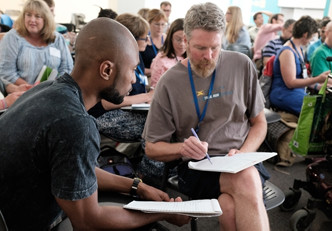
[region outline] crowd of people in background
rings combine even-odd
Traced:
[[[72,90],[62,90],[63,94],[72,96],[86,108],[75,108],[85,119],[87,115],[95,117],[99,132],[116,141],[111,144],[119,150],[122,142],[136,142],[134,150],[141,146],[141,141],[147,142],[147,155],[144,160],[150,160],[149,164],[142,162],[141,172],[142,177],[152,174],[162,175],[165,162],[184,156],[196,159],[203,158],[208,149],[207,142],[199,142],[193,137],[188,138],[192,126],[198,131],[202,123],[201,135],[211,142],[212,153],[219,151],[232,155],[241,151],[255,151],[266,135],[266,122],[263,111],[264,101],[258,81],[264,71],[269,68],[272,78],[269,99],[272,110],[290,113],[298,118],[301,112],[302,100],[309,90],[318,91],[332,70],[332,63],[325,58],[332,57],[332,21],[327,17],[316,19],[306,15],[293,20],[280,12],[257,11],[253,16],[254,26],[245,25],[240,6],[229,6],[224,12],[210,3],[192,8],[187,16],[171,21],[172,4],[167,1],[162,1],[159,8],[146,8],[138,9],[136,14],[130,13],[119,14],[112,9],[101,8],[95,20],[84,29],[81,38],[77,40],[77,34],[68,30],[66,26],[57,24],[54,19],[55,0],[28,0],[15,21],[0,10],[0,109],[1,113],[14,105],[18,108],[24,104],[31,105],[23,99],[19,105],[14,102],[26,95],[36,101],[37,90],[47,86],[36,81],[45,66],[56,71],[56,79],[60,79],[54,88],[70,83]],[[236,208],[235,199],[259,214],[257,224],[266,229],[268,225],[268,220],[261,198],[255,195],[262,194],[260,180],[268,179],[268,174],[262,166],[257,166],[233,178],[219,179],[219,175],[211,174],[206,184],[201,176],[194,179],[187,175],[188,169],[183,166],[180,168],[182,189],[193,198],[203,198],[209,189],[207,184],[214,184],[211,196],[231,206],[222,208],[231,213],[219,219],[221,228],[235,228],[244,224],[234,218],[243,215]],[[230,111],[222,112],[218,110],[208,113],[209,122],[202,122],[200,110],[207,106],[197,106],[210,99],[197,99],[195,86],[213,90],[214,78],[220,90],[225,86],[241,88],[240,94],[249,95],[248,101],[239,108],[243,115],[228,114],[240,99],[231,98],[231,106],[221,98],[210,103],[216,108],[225,104]],[[103,34],[102,29],[96,29],[99,21],[104,29],[111,25],[119,30],[129,45],[125,47],[117,35],[106,33],[110,44],[121,46],[122,51],[115,47],[104,49],[112,52],[111,60],[100,66],[101,59],[108,56],[98,44],[100,56],[95,52],[91,52],[93,61],[83,55],[90,56],[89,52],[84,51],[85,41],[93,50],[93,43],[88,37],[92,31],[99,35]],[[227,147],[207,135],[214,128],[214,122],[220,113],[241,121],[244,127],[228,121],[222,125],[232,130],[240,126],[244,135],[235,140],[227,135],[221,127],[217,133],[234,145]],[[98,80],[91,93],[87,87],[95,82],[84,71],[90,71],[90,62],[101,70],[99,74],[107,81],[111,78],[116,79],[106,93],[102,87],[103,80]],[[221,191],[219,185],[232,184],[235,188],[245,188],[240,183],[248,179],[252,184],[250,193],[239,199],[233,189],[227,188]],[[152,105],[149,115],[132,111],[123,111],[122,107],[144,103]],[[140,194],[153,199],[158,195],[169,200],[162,192],[143,184],[145,191]],[[57,198],[57,203],[63,206],[72,217],[78,219],[67,203]],[[175,220],[169,217],[161,217],[177,224],[183,224],[189,220],[180,216]],[[192,102],[191,91],[195,100],[195,112],[182,110]],[[88,141],[91,150],[95,152],[100,147],[92,143],[100,140],[94,138]],[[92,166],[86,166],[91,175],[89,179],[96,184]],[[251,196],[257,205],[245,204],[246,198]],[[113,60],[121,57],[122,64],[126,63],[125,68],[120,68],[121,64]],[[59,197],[66,197],[65,193],[53,188]],[[78,84],[70,78],[69,73],[74,73]],[[216,20],[212,19],[205,11],[215,14]],[[125,82],[119,80],[117,76],[127,76]],[[92,96],[101,100],[84,101]],[[133,144],[123,146],[123,148],[132,150]],[[89,81],[82,81],[79,75],[84,75]],[[207,191],[198,191],[194,183]],[[78,86],[87,91],[79,94]],[[101,44],[106,44],[99,37],[96,41]],[[130,181],[115,179],[129,185]],[[192,150],[196,150],[201,156],[195,156]],[[149,221],[157,221],[160,217],[153,217]],[[205,18],[209,18],[210,22],[201,23]],[[264,15],[268,16],[268,22],[264,23]],[[90,127],[95,122],[86,120]],[[254,135],[258,134],[258,140],[254,141]],[[97,169],[98,177],[104,177]],[[181,77],[189,75],[188,81]],[[123,90],[126,86],[130,86],[130,90]],[[10,220],[10,224],[15,226],[14,220]],[[327,86],[332,86],[331,78]],[[243,117],[247,112],[251,117]],[[173,122],[165,125],[165,120]],[[137,215],[127,215],[134,219]],[[79,68],[74,69],[77,61]],[[121,85],[123,89],[114,89]],[[69,113],[76,114],[70,108]],[[77,51],[79,60],[75,59]],[[188,101],[185,106],[182,101]],[[190,80],[190,85],[185,85]]]

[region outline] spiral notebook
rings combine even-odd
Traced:
[[[247,153],[239,153],[232,156],[222,156],[210,157],[212,164],[206,159],[199,161],[189,161],[187,166],[191,169],[203,171],[219,172],[236,173],[244,169],[266,160],[278,154],[274,152],[249,152]]]
[[[170,202],[148,201],[133,201],[126,205],[124,205],[124,208],[132,210],[138,210],[147,213],[160,213],[179,214],[186,215],[194,217],[206,217],[219,216],[223,213],[217,199],[204,199],[202,200],[194,200],[178,202]]]

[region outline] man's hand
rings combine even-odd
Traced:
[[[179,215],[169,214],[167,218],[166,217],[166,221],[170,223],[178,226],[182,226],[189,223],[189,222],[191,218],[188,216],[183,215]],[[174,201],[173,197],[170,201],[170,203],[182,202],[181,201],[183,200],[179,197],[177,197]]]
[[[168,195],[164,192],[160,190],[148,185],[143,183],[144,182],[140,182],[138,185],[137,193],[140,197],[140,198],[145,200],[162,201],[169,201],[170,199]]]
[[[182,146],[180,151],[182,156],[188,157],[192,159],[199,160],[203,159],[206,155],[208,148],[208,143],[199,141],[196,137],[192,136],[189,137],[189,138],[185,140]]]

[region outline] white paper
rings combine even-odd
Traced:
[[[187,166],[191,169],[203,171],[218,172],[236,173],[244,169],[277,155],[277,153],[273,152],[250,152],[246,153],[242,153],[236,154],[232,156],[221,156],[211,157],[212,165],[207,158],[197,162],[189,161]]]
[[[124,208],[134,210],[138,210],[147,213],[162,213],[181,214],[196,217],[203,217],[220,216],[222,213],[221,209],[219,205],[218,200],[214,199],[206,199],[202,200],[196,200],[177,202],[168,202],[146,201],[133,201],[126,205],[124,205]]]
[[[144,103],[140,103],[142,104],[132,104],[132,108],[150,108],[150,104]]]

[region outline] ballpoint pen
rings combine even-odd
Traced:
[[[191,130],[194,136],[200,141],[200,140],[197,134],[193,128],[191,128]],[[206,151],[206,156],[210,163],[212,164],[212,162],[208,153]]]

